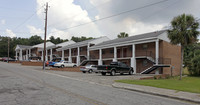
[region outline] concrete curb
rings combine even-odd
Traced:
[[[139,89],[128,86],[124,86],[122,85],[126,83],[114,83],[113,82],[112,87],[122,89],[126,89],[127,90],[139,92],[152,95],[157,95],[158,96],[170,98],[179,100],[184,101],[186,101],[194,103],[200,104],[200,97],[199,95],[199,100],[192,99],[184,97],[179,96],[175,96],[168,94],[162,94],[158,92],[154,92],[148,91],[146,89],[146,91],[143,89]],[[148,86],[142,86],[142,87],[146,88],[144,87],[150,87]],[[131,85],[130,83],[129,85]]]

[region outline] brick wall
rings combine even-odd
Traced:
[[[114,58],[114,48],[109,48],[107,49],[102,49],[102,56],[103,60],[105,58]]]
[[[90,51],[90,59],[99,59],[99,50],[92,50],[94,51]]]
[[[160,42],[162,43],[161,46],[162,48],[161,49],[163,50],[162,54],[163,58],[170,58],[171,60],[171,65],[175,67],[173,71],[174,76],[175,75],[179,75],[180,71],[181,59],[181,46],[173,45],[165,41]],[[163,70],[163,74],[169,74],[171,73],[170,70],[172,68],[164,68]]]
[[[132,57],[132,45],[127,46],[117,47],[117,58],[131,57]]]
[[[64,56],[67,57],[69,56],[69,50],[64,50]]]
[[[151,52],[152,57],[155,58],[155,42],[150,42],[152,43],[137,44],[136,43],[135,48],[136,54],[135,52],[136,58],[138,56],[142,56],[146,55],[146,52],[149,56]],[[145,47],[146,45],[146,49]]]
[[[87,55],[87,46],[83,46],[85,47],[80,47],[80,55]]]
[[[34,62],[24,61],[20,63],[22,64],[20,65],[29,66],[43,66],[43,62]]]

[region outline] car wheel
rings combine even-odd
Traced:
[[[91,68],[88,72],[88,73],[92,73],[93,71]]]
[[[86,73],[86,71],[81,71],[84,73]]]
[[[133,70],[130,70],[129,73],[129,75],[133,75]]]
[[[76,67],[76,65],[72,66],[75,67]]]
[[[101,73],[104,77],[106,74],[105,72],[101,72]]]
[[[61,65],[61,68],[65,67],[63,66],[65,65]]]
[[[115,70],[112,70],[110,74],[112,76],[114,76],[116,74]]]

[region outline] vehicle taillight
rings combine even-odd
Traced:
[[[105,68],[108,69],[108,67]]]

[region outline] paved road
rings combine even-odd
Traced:
[[[99,85],[73,79],[70,77],[64,76],[57,74],[36,70],[30,67],[26,67],[15,64],[9,64],[0,62],[0,105],[189,105],[193,103],[189,103],[182,101],[176,100],[155,96],[150,95],[136,92],[124,90],[113,88],[109,86]]]

